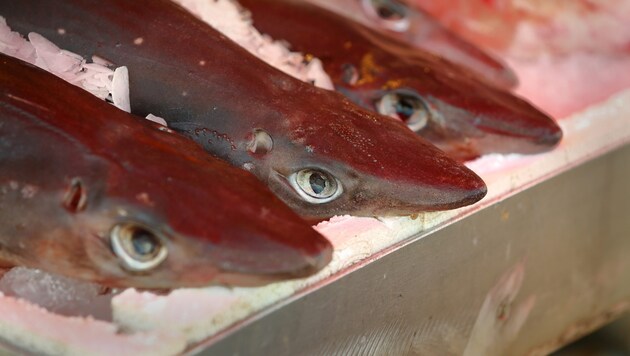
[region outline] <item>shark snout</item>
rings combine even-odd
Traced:
[[[270,280],[284,278],[291,278],[304,277],[314,274],[328,264],[332,257],[332,246],[325,238],[310,227],[305,227],[306,223],[295,224],[290,221],[268,221],[266,227],[253,230],[244,227],[233,232],[222,246],[216,249],[216,253],[213,257],[223,274],[246,275],[253,279]]]

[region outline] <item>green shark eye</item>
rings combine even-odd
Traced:
[[[167,256],[167,250],[163,243],[163,238],[148,228],[139,224],[129,222],[115,225],[110,234],[110,240],[112,249],[127,270],[134,272],[145,272],[155,268],[165,260]]]
[[[380,114],[392,117],[403,121],[412,131],[417,132],[421,130],[428,124],[430,117],[429,111],[423,100],[417,96],[409,94],[393,92],[391,92],[384,95],[376,104],[377,110]]]
[[[343,190],[342,186],[338,180],[332,175],[323,171],[315,169],[305,169],[293,174],[289,177],[289,181],[294,188],[303,199],[311,203],[320,204],[329,202],[334,200],[340,196]]]
[[[363,6],[365,11],[371,16],[379,20],[390,30],[398,32],[403,32],[408,30],[410,25],[409,15],[409,11],[406,5],[396,0],[363,0]]]

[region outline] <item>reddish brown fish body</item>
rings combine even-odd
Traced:
[[[241,0],[242,5],[252,12],[254,27],[278,40],[286,40],[294,50],[313,55],[321,59],[336,88],[357,104],[375,110],[380,100],[388,93],[395,93],[415,98],[422,102],[430,117],[426,126],[417,132],[456,158],[465,160],[489,153],[537,153],[552,149],[562,137],[562,131],[552,119],[525,101],[478,80],[469,72],[446,61],[409,47],[374,31],[314,5],[294,0]]]
[[[0,207],[3,216],[0,226],[0,258],[14,263],[113,286],[151,288],[189,287],[218,283],[243,285],[311,274],[326,265],[332,254],[332,246],[270,192],[254,176],[210,156],[195,143],[161,126],[123,112],[55,76],[18,60],[0,55]],[[154,269],[139,273],[129,271],[115,254],[111,237],[116,226],[139,226],[157,236],[168,253],[166,259]]]
[[[391,38],[408,44],[413,47],[439,55],[454,63],[469,68],[480,75],[484,79],[501,88],[509,89],[514,87],[518,83],[514,72],[499,60],[486,53],[471,43],[460,37],[446,28],[427,12],[417,7],[409,7],[405,1],[393,0],[306,0],[370,27],[376,29],[381,33]]]
[[[106,6],[98,0],[69,0],[65,1],[25,0],[14,4],[0,3],[0,13],[12,28],[23,33],[38,32],[61,47],[88,57],[94,55],[129,68],[132,112],[142,115],[152,113],[165,119],[170,127],[187,135],[213,154],[255,174],[288,204],[306,218],[321,219],[340,214],[368,216],[413,214],[425,210],[449,209],[473,203],[485,195],[486,185],[471,171],[450,159],[426,141],[419,139],[402,124],[359,108],[339,94],[319,89],[295,79],[265,64],[212,28],[169,1],[109,1]],[[326,190],[338,182],[335,197],[314,202],[296,187],[296,176],[318,172],[305,182],[319,193],[325,176]]]

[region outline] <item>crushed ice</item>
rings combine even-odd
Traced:
[[[31,32],[25,39],[18,33],[11,30],[4,18],[0,16],[0,52],[19,59],[37,66],[69,82],[86,90],[101,99],[111,102],[117,107],[128,112],[130,112],[128,76],[126,68],[121,67],[114,70],[109,67],[107,62],[99,58],[92,58],[92,63],[88,63],[82,56],[69,51],[63,50],[39,34]]]
[[[234,0],[173,0],[193,14],[241,46],[260,59],[291,76],[324,89],[335,90],[330,78],[325,72],[321,61],[316,58],[306,58],[302,53],[291,52],[283,42],[275,41],[268,36],[262,34],[254,27],[250,14],[245,10]]]
[[[99,285],[52,274],[38,270],[21,267],[15,267],[6,272],[0,280],[0,292],[5,295],[19,298],[40,306],[46,308],[48,311],[67,316],[91,316],[97,319],[111,321],[112,317],[111,300],[114,294]]]

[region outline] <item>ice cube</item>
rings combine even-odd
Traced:
[[[51,312],[69,316],[91,316],[97,319],[110,321],[112,317],[111,304],[112,293],[105,290],[102,286],[48,273],[38,270],[21,267],[15,267],[4,274],[0,280],[0,291],[6,295],[23,299],[45,308]]]

